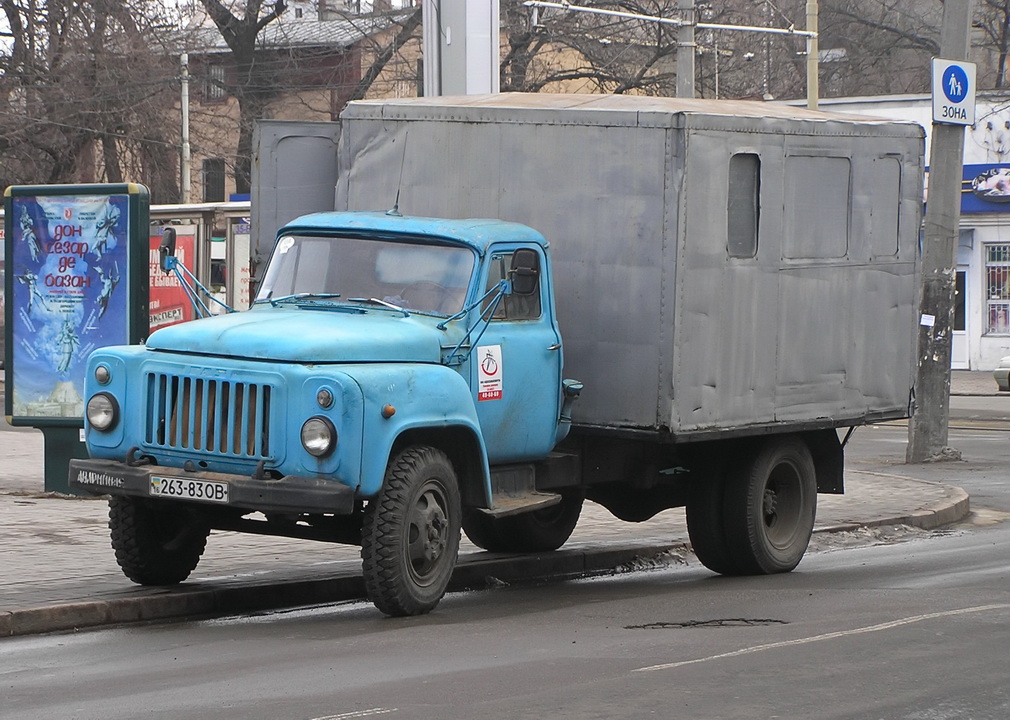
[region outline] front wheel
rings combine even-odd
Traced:
[[[184,581],[197,565],[206,545],[209,527],[189,508],[168,503],[123,496],[112,496],[109,501],[109,524],[112,544],[117,562],[127,577],[134,582],[143,585],[171,585]]]
[[[726,546],[739,574],[767,574],[792,571],[801,560],[806,550],[814,525],[816,509],[816,472],[810,450],[799,437],[769,439],[755,456],[728,479],[724,494]]]
[[[525,553],[554,551],[559,548],[568,540],[578,523],[584,499],[583,493],[565,493],[560,501],[551,507],[502,518],[494,518],[474,508],[465,508],[463,516],[463,528],[469,539],[477,546],[492,552]]]
[[[443,597],[455,566],[460,539],[461,507],[457,478],[452,464],[442,451],[429,446],[414,446],[403,451],[388,465],[382,490],[366,509],[362,531],[362,547],[363,573],[368,597],[381,612],[393,616],[423,615],[433,609]]]

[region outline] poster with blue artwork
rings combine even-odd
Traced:
[[[83,415],[83,388],[88,354],[97,347],[136,342],[130,321],[137,311],[131,305],[131,238],[136,228],[137,203],[130,193],[95,192],[100,186],[89,186],[87,194],[48,194],[49,189],[32,194],[8,192],[5,205],[5,223],[7,227],[7,352],[8,358],[6,400],[8,417],[80,420]]]

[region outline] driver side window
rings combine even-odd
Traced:
[[[541,289],[538,283],[536,291],[530,295],[522,296],[514,294],[503,296],[491,320],[518,321],[539,319],[542,313],[541,300]],[[512,267],[513,251],[495,252],[491,257],[485,293],[493,288],[502,280],[510,279],[510,271]],[[485,311],[493,300],[493,295],[484,302]]]

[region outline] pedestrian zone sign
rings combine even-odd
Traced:
[[[974,63],[953,61],[934,58],[932,62],[932,92],[933,122],[937,123],[963,125],[973,125],[975,121],[976,66]]]

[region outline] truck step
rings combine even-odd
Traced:
[[[494,498],[494,507],[490,509],[481,509],[481,511],[493,517],[498,518],[553,506],[561,501],[562,495],[555,493],[545,493],[533,491],[520,494],[496,494]]]

